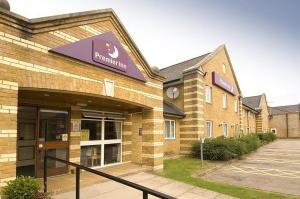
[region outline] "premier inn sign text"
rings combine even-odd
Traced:
[[[105,69],[145,82],[145,78],[128,54],[116,37],[112,32],[106,32],[106,33],[88,38],[52,49],[49,51],[65,56],[87,63],[97,67]]]
[[[126,53],[124,49],[119,49],[116,44],[100,39],[94,39],[93,42],[93,60],[96,62],[104,64],[122,71],[126,72],[127,68],[126,57]]]

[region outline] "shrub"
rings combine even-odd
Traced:
[[[241,135],[240,137],[224,138],[223,136],[215,138],[206,139],[203,148],[203,158],[209,160],[228,160],[236,158],[241,158],[245,154],[249,153],[258,149],[262,144],[271,142],[276,139],[276,135],[273,133],[258,133],[260,134],[255,134]],[[192,151],[192,156],[199,158],[200,156],[200,143],[196,142],[193,146]]]
[[[246,147],[246,153],[249,153],[258,149],[261,145],[261,143],[257,135],[253,134],[248,134],[250,135],[244,135],[237,139],[241,142],[244,143],[245,143]]]
[[[206,139],[204,144],[203,147],[203,155],[204,159],[213,160],[228,160],[241,157],[245,152],[246,148],[245,144],[241,143],[239,143],[237,139],[233,138],[229,138],[219,137],[218,138],[208,139]],[[200,143],[198,142],[193,145],[192,151],[192,155],[195,157],[200,157]]]
[[[257,133],[257,135],[261,142],[266,143],[272,142],[273,141],[277,139],[276,133],[275,135],[273,132],[268,132],[266,133]]]
[[[22,177],[24,176],[14,179],[16,180],[9,181],[5,187],[3,187],[2,191],[2,195],[3,195],[8,199],[14,199],[18,198],[27,199],[31,199],[38,194],[40,189],[39,182],[37,179],[30,177]]]

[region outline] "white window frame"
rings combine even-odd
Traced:
[[[223,133],[224,137],[228,137],[229,133],[229,131],[228,124],[224,122],[223,123]],[[225,128],[225,127],[226,127],[227,128]],[[226,129],[226,132],[225,130]]]
[[[164,121],[164,135],[166,140],[172,140],[176,139],[176,121],[174,120],[169,119],[165,119]],[[169,128],[171,131],[171,125],[172,127],[171,123],[174,123],[173,128],[173,136],[167,137],[167,132],[165,130],[166,130],[165,125],[166,127],[166,122],[169,122],[170,128]],[[171,132],[168,134],[171,135]]]
[[[210,103],[211,105],[212,101],[212,87],[207,85],[205,87],[205,99],[206,103]]]
[[[213,136],[213,121],[209,120],[206,121],[206,126],[207,136],[208,138],[212,138]],[[210,126],[209,132],[208,130],[208,126]]]
[[[227,109],[228,104],[227,101],[228,101],[227,94],[223,93],[222,101],[223,105],[223,109]]]
[[[234,109],[235,113],[238,113],[238,100],[235,99],[234,102]]]
[[[272,133],[277,134],[277,129],[276,128],[272,128],[270,129]],[[273,133],[273,131],[274,131],[274,132]]]
[[[100,166],[95,166],[90,168],[96,169],[120,164],[122,164],[123,160],[123,148],[122,144],[123,128],[123,121],[117,120],[98,119],[81,119],[81,121],[87,120],[90,121],[101,121],[102,125],[101,132],[101,140],[83,141],[80,142],[80,147],[83,146],[91,146],[100,145],[101,147],[101,161]],[[119,144],[121,145],[120,150],[120,162],[108,164],[104,164],[104,146],[107,144]],[[107,121],[111,121],[121,123],[121,132],[120,139],[106,140],[104,140],[105,134],[105,122]]]

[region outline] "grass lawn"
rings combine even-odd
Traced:
[[[217,192],[244,199],[272,199],[297,198],[295,197],[267,192],[249,188],[245,188],[227,184],[215,182],[208,181],[203,179],[199,177],[195,177],[195,174],[200,173],[208,169],[210,169],[216,166],[216,164],[220,164],[220,162],[204,161],[204,169],[201,168],[201,161],[197,159],[189,158],[181,158],[177,159],[164,160],[164,171],[157,173],[159,175],[196,186],[208,189]]]

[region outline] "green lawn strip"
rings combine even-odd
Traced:
[[[178,159],[172,159],[164,161],[164,171],[157,174],[162,176],[186,183],[196,186],[211,190],[217,192],[236,197],[246,199],[258,199],[265,198],[276,199],[293,198],[297,198],[292,196],[274,193],[266,192],[254,189],[241,187],[222,183],[217,182],[213,182],[205,180],[199,177],[192,177],[198,172],[204,171],[212,168],[216,166],[216,164],[220,164],[220,162],[214,163],[211,161],[204,161],[204,169],[201,168],[201,161],[197,159],[189,158],[180,158]]]

